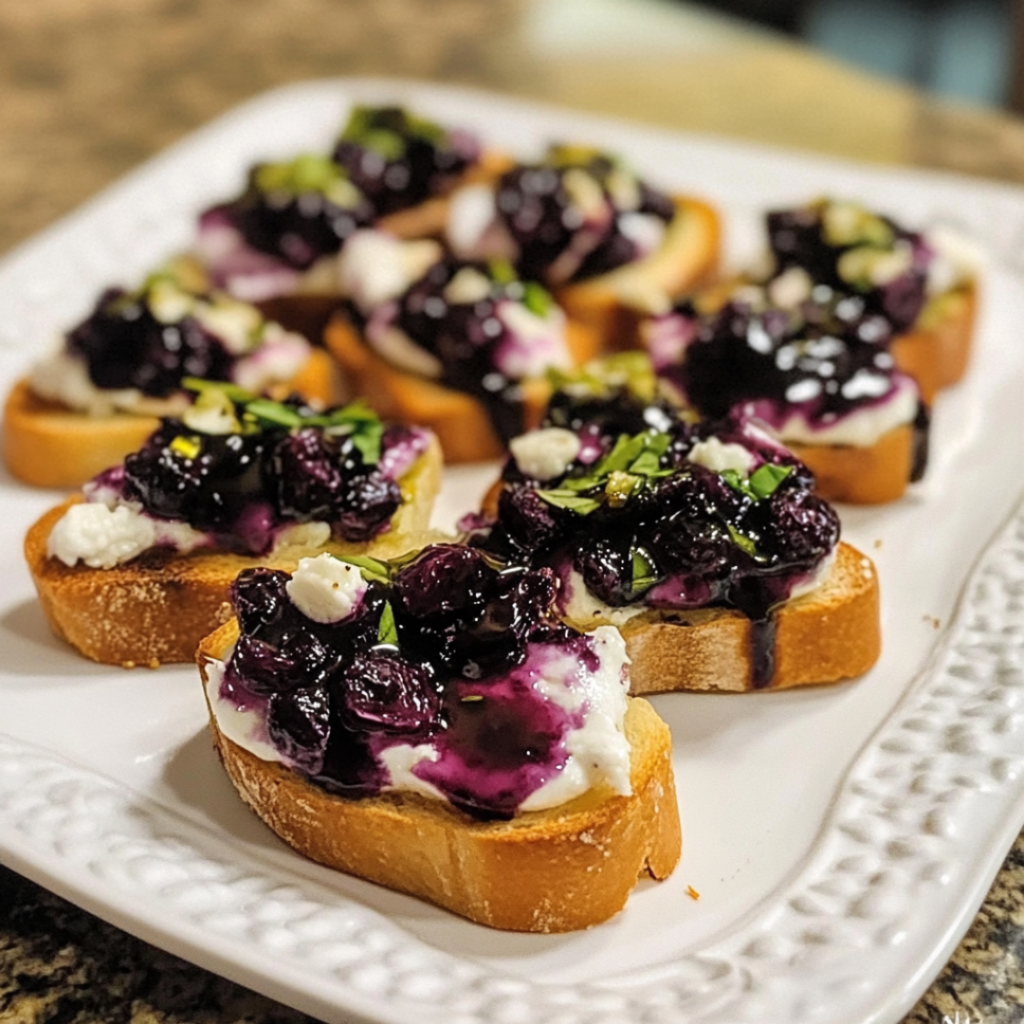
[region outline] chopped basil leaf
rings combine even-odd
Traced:
[[[782,466],[770,463],[764,463],[750,476],[749,483],[751,488],[759,498],[766,498],[771,496],[779,486],[793,471],[793,466]]]
[[[655,566],[647,552],[642,548],[637,547],[632,550],[632,569],[631,590],[635,595],[648,589],[657,583],[659,579]]]
[[[298,411],[282,404],[268,399],[258,398],[245,404],[245,412],[263,422],[278,426],[295,427],[303,425],[304,419]]]
[[[731,539],[734,545],[739,548],[751,557],[760,560],[763,558],[758,551],[754,540],[735,529],[731,524],[727,524],[727,528]]]
[[[383,608],[378,630],[378,643],[396,646],[398,645],[398,634],[393,609],[391,603],[386,601]]]
[[[729,469],[723,471],[719,474],[729,486],[755,501],[770,497],[784,480],[792,473],[794,467],[763,463],[749,478],[742,476],[735,470]]]
[[[582,515],[586,515],[594,511],[600,506],[600,502],[594,499],[579,495],[569,490],[557,489],[555,490],[537,490],[536,494],[549,504],[570,510]]]
[[[200,394],[209,391],[221,392],[229,399],[237,404],[244,404],[252,401],[256,398],[254,394],[230,382],[210,381],[193,377],[185,377],[182,381],[183,388]]]
[[[543,287],[535,282],[525,282],[523,288],[523,305],[532,313],[541,318],[546,318],[552,310],[554,303],[551,294]]]
[[[355,432],[352,436],[352,444],[361,454],[364,464],[369,465],[375,465],[380,461],[383,434],[384,430],[383,425],[378,422],[374,424],[368,424]]]
[[[345,555],[333,555],[336,559],[359,569],[364,580],[368,582],[390,583],[392,575],[392,567],[389,563],[367,556]]]

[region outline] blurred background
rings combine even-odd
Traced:
[[[1024,182],[1024,107],[1018,43],[1024,0],[411,0],[248,0],[244,7],[226,0],[34,0],[0,4],[0,191],[0,253],[50,223],[121,174],[247,98],[284,83],[341,75],[397,76],[482,88],[682,130],[699,131],[880,163],[942,168]]]
[[[1015,0],[712,0],[701,5],[756,22],[795,36],[835,57],[947,97],[1020,109],[1022,94],[1017,79],[1021,4]]]

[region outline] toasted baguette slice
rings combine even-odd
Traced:
[[[551,933],[587,928],[606,920],[622,909],[639,876],[666,878],[679,861],[681,842],[668,728],[646,701],[631,699],[624,723],[631,750],[632,796],[620,796],[608,790],[593,790],[555,809],[525,813],[508,822],[479,822],[440,801],[401,791],[354,801],[328,793],[277,763],[263,761],[223,736],[211,714],[212,737],[229,777],[245,803],[284,841],[314,861],[434,903],[481,924],[506,930]],[[207,659],[223,660],[239,634],[234,619],[203,640],[197,658],[205,685]]]
[[[925,402],[931,405],[938,391],[959,381],[967,370],[978,303],[978,286],[973,282],[953,289],[932,299],[926,306],[912,330],[896,337],[892,345],[892,353],[898,367],[915,380]]]
[[[498,459],[504,456],[506,448],[496,431],[485,406],[473,396],[397,367],[368,347],[347,319],[339,315],[331,321],[325,336],[327,348],[337,359],[355,394],[363,396],[382,418],[429,427],[439,438],[446,462],[450,464]],[[550,387],[545,379],[535,378],[523,382],[524,430],[537,426],[550,396]],[[574,359],[581,364],[596,353],[593,334],[581,325],[570,323],[567,327],[567,341]]]
[[[783,442],[795,456],[806,464],[816,476],[816,493],[830,502],[846,502],[856,504],[881,504],[899,499],[915,476],[915,428],[908,422],[890,430],[870,446],[840,445],[816,445],[787,441]]]
[[[193,661],[198,642],[212,627],[230,617],[229,588],[242,569],[264,565],[291,571],[301,558],[324,551],[297,546],[280,548],[267,557],[251,557],[204,549],[183,555],[156,548],[127,563],[106,570],[78,564],[72,567],[47,555],[47,542],[54,525],[80,496],[74,496],[48,512],[31,527],[25,539],[25,554],[44,612],[54,632],[92,660],[127,668]],[[441,459],[439,446],[435,443],[400,480],[404,501],[391,520],[390,530],[366,544],[329,544],[327,551],[348,554],[369,553],[386,559],[424,545],[435,495],[440,487]]]
[[[122,461],[127,454],[137,450],[161,424],[156,416],[120,412],[107,416],[90,416],[36,396],[25,379],[15,384],[4,407],[2,450],[6,466],[17,479],[34,486],[68,489],[79,486],[101,472]],[[295,391],[308,398],[330,403],[336,399],[336,370],[329,355],[321,350],[314,350],[300,371],[286,384],[274,389],[275,393],[287,394]]]
[[[669,223],[662,246],[644,258],[588,280],[554,289],[555,297],[571,319],[585,325],[599,338],[603,353],[636,347],[639,343],[638,327],[642,316],[663,311],[667,301],[713,282],[718,272],[721,246],[721,224],[716,210],[703,201],[689,197],[675,197],[677,216]]]
[[[673,612],[649,610],[620,625],[630,660],[631,694],[642,694],[672,691],[749,691],[755,689],[779,689],[833,682],[861,675],[875,663],[881,651],[879,588],[877,574],[872,561],[847,543],[839,543],[829,576],[812,592],[784,603],[773,612],[774,642],[768,635],[766,652],[774,657],[774,669],[764,686],[755,685],[758,650],[757,627],[738,610],[715,608]],[[605,621],[597,614],[590,620],[569,623],[579,629],[591,629]]]

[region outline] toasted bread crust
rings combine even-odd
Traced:
[[[11,473],[21,481],[34,486],[66,489],[80,486],[101,472],[122,461],[126,455],[139,449],[161,423],[155,416],[119,412],[106,416],[91,416],[40,398],[34,394],[27,379],[15,383],[4,406],[2,447],[4,461]],[[288,382],[273,389],[272,393],[284,395],[296,391],[308,398],[329,402],[335,399],[337,372],[329,355],[322,350],[314,350],[300,371]]]
[[[915,442],[913,425],[908,423],[892,429],[870,446],[811,444],[783,441],[792,453],[809,467],[815,475],[817,492],[828,501],[861,504],[880,504],[896,500],[904,494],[912,476]]]
[[[912,330],[895,338],[892,345],[893,356],[898,366],[916,381],[925,403],[931,405],[938,391],[959,381],[967,369],[978,304],[978,286],[972,282],[932,299]]]
[[[301,558],[324,551],[352,554],[369,552],[386,558],[423,545],[434,498],[440,485],[441,460],[436,443],[400,481],[406,501],[394,515],[390,530],[366,544],[331,544],[324,548],[287,547],[261,558],[214,551],[196,551],[184,556],[156,550],[112,569],[97,569],[80,564],[70,567],[47,555],[47,542],[54,525],[81,496],[74,496],[46,513],[29,529],[25,542],[25,556],[45,614],[54,632],[93,661],[130,668],[192,661],[200,639],[230,616],[229,587],[242,569],[264,565],[291,571]]]
[[[675,197],[676,216],[669,225],[663,246],[645,258],[589,280],[555,289],[556,299],[571,319],[586,325],[599,340],[602,352],[633,348],[639,346],[639,324],[644,315],[661,311],[665,302],[712,282],[718,273],[721,243],[721,222],[714,208],[698,198]]]
[[[815,591],[782,604],[775,612],[774,669],[765,687],[755,686],[755,630],[750,620],[739,611],[714,607],[690,612],[645,612],[620,627],[631,661],[631,694],[642,694],[681,690],[742,692],[760,688],[776,690],[798,686],[836,682],[863,674],[876,662],[881,650],[879,585],[872,561],[847,543],[840,542],[829,577]],[[585,623],[573,622],[579,628],[591,629],[601,621],[597,619]]]
[[[365,344],[347,319],[340,315],[332,319],[325,336],[327,347],[339,362],[355,393],[363,396],[381,417],[429,427],[439,438],[446,462],[450,464],[498,459],[505,455],[505,445],[494,429],[486,407],[475,397],[396,367]],[[523,409],[524,431],[537,426],[550,395],[550,387],[544,379],[534,378],[523,383]],[[593,352],[592,335],[584,328],[571,323],[567,327],[569,344],[576,360],[584,359],[586,351]]]
[[[671,742],[667,727],[646,701],[631,699],[624,726],[632,749],[632,795],[626,798],[607,791],[592,791],[558,808],[524,814],[508,822],[479,822],[444,803],[409,793],[392,793],[354,801],[325,792],[277,763],[263,761],[223,736],[211,714],[212,737],[229,777],[246,804],[289,845],[319,863],[429,901],[479,923],[502,929],[533,932],[563,932],[593,926],[620,911],[640,875],[664,878],[673,870],[680,856],[681,838],[671,762]],[[203,641],[197,657],[205,683],[207,658],[222,659],[237,637],[237,622],[231,621]]]

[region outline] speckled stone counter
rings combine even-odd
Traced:
[[[1024,125],[995,111],[946,108],[894,84],[867,78],[783,41],[655,0],[637,0],[629,31],[617,31],[609,15],[615,3],[590,6],[583,0],[252,0],[243,6],[216,0],[36,0],[0,5],[0,250],[4,251],[61,216],[139,162],[246,98],[284,82],[344,74],[381,74],[473,85],[680,129],[698,129],[897,165],[945,167],[1010,180],[1024,180]],[[310,1019],[131,938],[0,866],[0,1024],[84,1024],[116,1021],[291,1024]],[[915,1024],[1013,1024],[1024,1019],[1024,839],[1018,839],[973,925],[951,960],[906,1020]]]

